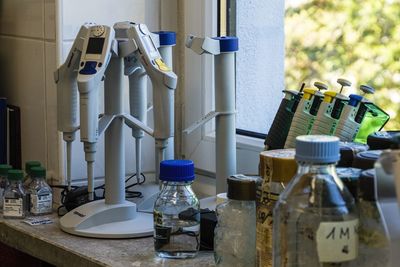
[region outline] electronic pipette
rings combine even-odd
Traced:
[[[338,81],[342,86],[339,93],[337,93],[334,91],[324,91],[324,98],[319,109],[314,123],[310,134],[317,135],[332,135],[335,133],[338,121],[340,117],[344,104],[349,98],[341,94],[342,91],[345,86],[350,86],[352,83],[344,79],[338,79]],[[317,82],[313,84],[318,88],[322,89],[327,87],[321,83]]]
[[[287,138],[285,144],[285,148],[295,148],[295,143],[296,137],[300,135],[306,135],[310,132],[320,105],[323,97],[322,93],[316,89],[307,88],[303,90],[303,96],[300,101],[293,118]]]
[[[124,58],[125,73],[129,78],[129,93],[130,113],[133,117],[146,124],[147,122],[147,114],[148,110],[147,103],[147,76],[146,71],[140,62],[139,58],[136,55],[138,54],[134,54]],[[159,38],[160,46],[158,49],[167,66],[172,66],[172,46],[174,46],[176,42],[175,33],[173,32],[160,31],[152,34]],[[132,134],[135,139],[135,145],[136,151],[135,155],[136,163],[136,177],[139,178],[141,173],[141,151],[142,139],[144,135],[144,131],[142,129],[134,128],[132,130]],[[173,137],[170,137],[165,151],[165,159],[174,159],[174,147]]]
[[[84,24],[80,29],[74,41],[71,49],[66,59],[65,63],[60,66],[54,73],[54,78],[57,85],[57,127],[58,131],[63,132],[63,139],[66,143],[67,160],[66,165],[66,174],[68,189],[71,190],[71,155],[72,143],[75,139],[75,133],[79,127],[78,100],[78,92],[77,81],[79,62],[80,62],[83,45],[83,41],[86,37],[90,28],[90,24]]]
[[[350,94],[348,104],[344,106],[343,111],[338,124],[335,135],[340,138],[341,141],[348,142],[352,142],[355,138],[360,128],[361,123],[364,118],[366,110],[362,111],[360,108],[363,100],[363,96],[355,94]],[[370,94],[374,93],[374,88],[365,85],[361,85],[360,90],[365,94],[370,93]]]
[[[95,25],[90,27],[85,38],[80,62],[80,66],[77,79],[78,83],[78,88],[80,95],[80,104],[81,140],[84,144],[85,158],[87,164],[88,186],[88,192],[90,201],[94,199],[94,165],[96,150],[96,144],[98,140],[98,118],[99,114],[98,109],[98,98],[100,83],[104,79],[104,74],[111,57],[112,44],[114,39],[114,30],[108,26],[102,25]]]
[[[288,90],[284,90],[283,93],[285,94],[283,98],[276,114],[273,122],[270,128],[264,143],[266,150],[281,149],[284,147],[285,143],[293,118],[301,97],[305,84],[303,83],[300,91]]]
[[[174,93],[177,83],[177,77],[173,71],[164,63],[155,45],[150,32],[146,25],[127,22],[115,23],[114,30],[125,31],[127,40],[124,44],[126,56],[132,54],[138,58],[145,69],[147,74],[150,78],[153,86],[153,99],[154,129],[155,147],[156,149],[155,158],[156,182],[158,182],[159,168],[159,164],[164,158],[164,151],[167,146],[169,138],[174,136]]]

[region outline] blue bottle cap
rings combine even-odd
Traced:
[[[295,159],[298,161],[312,163],[333,163],[339,161],[340,157],[339,141],[338,137],[322,135],[305,135],[303,136],[298,136],[296,139],[296,150]]]
[[[182,182],[193,181],[195,177],[194,170],[194,165],[193,161],[189,160],[165,160],[160,163],[160,180],[165,181],[178,182]]]
[[[348,105],[352,106],[354,107],[358,105],[358,104],[363,98],[362,96],[355,94],[350,94],[349,97]]]
[[[211,39],[219,40],[220,42],[220,52],[237,52],[239,48],[238,44],[239,42],[237,37],[227,36],[223,36],[219,37],[214,37]]]
[[[152,32],[159,35],[160,46],[171,46],[176,45],[176,33],[172,31],[159,31],[155,32]]]

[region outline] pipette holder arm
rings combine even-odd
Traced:
[[[188,35],[187,39],[186,40],[186,47],[189,48],[196,53],[200,55],[204,53],[215,55],[219,55],[220,53],[220,43],[218,40],[208,37],[199,37],[192,35]]]

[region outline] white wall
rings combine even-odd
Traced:
[[[51,95],[49,91],[54,90],[52,86],[52,69],[55,65],[55,44],[54,1],[46,0],[37,1],[27,0],[5,0],[0,2],[0,57],[1,71],[0,78],[2,82],[0,95],[6,96],[11,104],[20,106],[21,110],[22,150],[22,161],[33,160],[38,160],[46,164],[52,164],[52,170],[57,169],[57,153],[50,153],[50,143],[55,140],[55,136],[48,136],[53,124],[46,120],[54,115],[46,112],[46,107]],[[57,147],[53,147],[54,151],[57,151]]]
[[[0,95],[6,96],[10,103],[21,107],[22,147],[22,161],[33,160],[39,160],[49,169],[49,175],[60,182],[60,172],[63,168],[64,146],[56,128],[56,87],[53,80],[53,72],[56,68],[56,63],[63,61],[81,24],[85,22],[94,22],[112,26],[114,22],[127,20],[141,22],[151,21],[149,28],[153,30],[158,30],[159,20],[159,0],[118,0],[118,5],[112,0],[4,0],[0,2],[0,63],[2,67]],[[85,178],[86,168],[84,161],[83,147],[78,137],[73,146],[73,178]],[[154,170],[154,147],[152,138],[146,137],[144,140],[143,171],[149,171]],[[134,141],[131,136],[131,132],[127,127],[126,132],[126,169],[128,173],[134,172]],[[104,176],[104,151],[102,138],[98,146],[95,176]],[[56,31],[56,17],[61,22],[61,26]],[[125,111],[129,111],[128,103],[125,103]],[[152,118],[150,111],[149,121],[151,124]],[[128,99],[128,90],[124,99]],[[61,53],[56,53],[59,46]]]
[[[239,39],[239,51],[237,54],[237,98],[237,128],[266,133],[271,125],[282,97],[281,91],[284,89],[284,1],[280,0],[255,0],[253,1],[237,1],[237,35]]]

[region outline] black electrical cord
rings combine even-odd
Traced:
[[[52,188],[55,188],[62,189],[61,194],[61,205],[58,207],[57,212],[58,216],[62,216],[66,213],[65,211],[62,215],[61,213],[61,209],[65,208],[68,212],[68,210],[66,206],[66,198],[68,194],[76,192],[76,190],[80,189],[82,187],[76,186],[71,186],[71,190],[68,190],[68,186],[66,185],[53,185]],[[132,184],[125,186],[125,190],[126,198],[139,198],[143,197],[142,193],[138,191],[134,191],[129,189],[135,186],[143,184],[146,180],[146,176],[142,173],[141,173],[140,177],[137,177],[136,182]],[[95,187],[94,190],[95,190],[94,195],[95,195],[94,200],[104,199],[105,197],[105,184]],[[125,179],[125,183],[126,183],[136,176],[136,173],[129,176],[129,177]],[[101,196],[97,196],[96,191],[97,190],[103,190],[103,191]],[[89,195],[86,191],[86,195],[80,195],[80,197],[85,197]]]
[[[145,174],[141,173],[142,174],[138,177],[134,174],[128,177],[125,181],[125,183],[126,183],[134,177],[136,177],[136,181],[136,182],[125,187],[126,198],[139,198],[143,197],[142,193],[138,191],[134,191],[130,190],[129,189],[137,185],[139,185],[143,184],[146,180]],[[140,180],[140,177],[142,177],[142,180]]]

